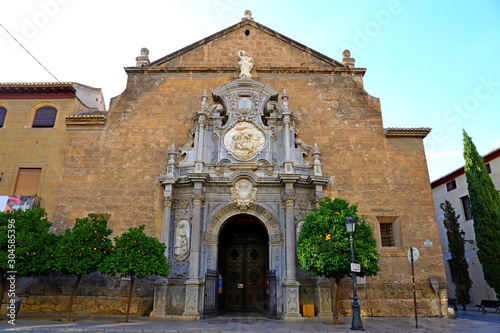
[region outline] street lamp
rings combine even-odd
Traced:
[[[352,310],[352,319],[351,330],[364,330],[363,325],[361,320],[360,309],[360,305],[358,301],[357,293],[356,280],[356,275],[351,266],[352,282],[353,295]],[[350,242],[351,264],[355,262],[354,256],[353,241],[353,235],[355,228],[356,220],[350,216],[345,219],[346,230],[349,234]]]
[[[465,240],[465,233],[466,235],[465,231],[461,230],[459,233],[462,239]]]

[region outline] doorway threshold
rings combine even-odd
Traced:
[[[218,314],[219,319],[220,318],[232,318],[236,319],[243,318],[267,318],[267,317],[264,313],[258,312],[225,312]]]

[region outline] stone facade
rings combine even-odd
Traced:
[[[0,195],[11,195],[15,193],[17,176],[20,168],[41,168],[40,182],[37,191],[33,193],[24,193],[20,195],[32,196],[36,195],[42,199],[42,204],[49,214],[51,220],[55,211],[58,198],[58,191],[63,180],[61,172],[64,160],[68,154],[72,154],[68,146],[70,134],[66,125],[66,117],[89,113],[98,113],[105,110],[104,99],[101,90],[76,83],[0,83],[0,107],[5,108],[7,112],[4,123],[0,130],[0,170],[3,174],[0,184]],[[45,128],[36,128],[32,126],[35,110],[45,106],[54,107],[57,111],[54,126]]]
[[[411,270],[405,253],[410,245],[420,249],[420,258],[416,265],[417,295],[420,315],[436,316],[440,305],[429,282],[429,275],[439,276],[442,288],[441,299],[445,302],[445,278],[422,140],[429,129],[383,129],[380,101],[362,88],[365,69],[355,67],[351,54],[345,51],[343,61],[339,62],[306,47],[246,17],[241,22],[163,58],[150,62],[147,50],[143,49],[135,67],[126,68],[128,79],[125,91],[112,100],[105,124],[101,126],[67,118],[67,141],[53,221],[57,231],[70,226],[76,218],[91,213],[110,214],[109,226],[118,234],[133,226],[145,224],[147,233],[157,237],[167,244],[167,254],[172,268],[169,278],[156,281],[152,316],[197,319],[205,315],[208,300],[203,296],[209,289],[207,272],[230,266],[223,255],[222,235],[239,221],[250,221],[257,236],[253,243],[243,243],[242,247],[263,243],[265,269],[276,277],[272,289],[267,279],[266,304],[261,306],[285,319],[302,318],[302,304],[314,304],[316,318],[331,317],[329,280],[309,276],[297,266],[295,254],[296,233],[300,222],[322,196],[341,197],[358,203],[360,212],[368,216],[374,228],[381,256],[379,276],[367,278],[359,287],[362,314],[373,316],[409,316],[413,314]],[[394,226],[394,246],[382,246],[379,224],[389,222]],[[350,314],[350,285],[346,280],[342,289],[341,315]],[[243,55],[252,58],[251,66],[242,63]],[[432,240],[433,247],[422,247],[424,240]],[[238,288],[243,289],[249,284],[238,283]],[[263,279],[259,270],[255,280]]]

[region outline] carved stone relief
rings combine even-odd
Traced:
[[[182,220],[177,223],[175,228],[174,243],[174,255],[177,259],[182,260],[186,259],[189,255],[190,237],[190,223],[186,220]]]
[[[247,160],[253,157],[264,148],[266,142],[264,134],[252,123],[244,121],[238,123],[224,135],[224,144],[227,150],[232,153],[235,157],[243,160]]]
[[[246,211],[249,205],[254,202],[257,198],[257,189],[253,187],[253,184],[249,180],[245,179],[239,179],[235,184],[230,190],[231,194],[231,200],[236,203],[240,210]]]

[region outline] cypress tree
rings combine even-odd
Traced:
[[[484,277],[489,286],[493,288],[498,295],[500,292],[500,217],[500,198],[499,193],[495,188],[493,182],[486,169],[483,158],[479,155],[470,137],[463,130],[464,144],[464,154],[465,164],[464,169],[467,179],[469,196],[471,205],[471,211],[474,221],[474,228],[478,250],[478,258],[483,267]]]
[[[448,245],[449,251],[451,254],[450,266],[451,266],[452,279],[455,284],[455,294],[458,304],[462,305],[464,311],[466,309],[466,305],[471,302],[469,294],[469,291],[472,285],[472,282],[469,276],[468,269],[468,264],[465,258],[465,241],[460,234],[460,226],[458,221],[459,215],[456,215],[455,211],[451,204],[447,199],[445,202],[440,204],[440,208],[444,211],[444,225],[447,231]]]

